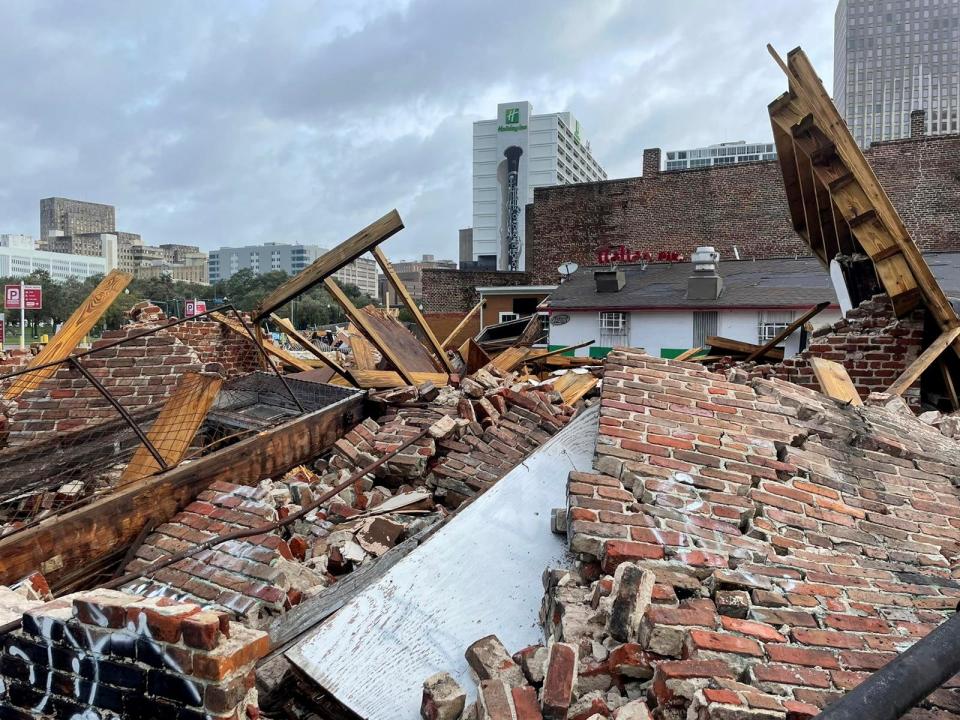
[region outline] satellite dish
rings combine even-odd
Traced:
[[[579,266],[573,262],[565,262],[559,266],[558,271],[561,276],[565,279],[569,278],[569,276],[576,272]]]

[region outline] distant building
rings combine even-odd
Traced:
[[[153,265],[146,265],[138,268],[136,274],[139,279],[157,279],[167,276],[176,282],[185,282],[199,284],[209,284],[209,280],[206,262],[200,263],[174,263],[163,261]]]
[[[51,197],[40,200],[40,244],[46,249],[47,239],[52,233],[69,236],[90,233],[112,233],[116,232],[115,211],[114,206],[56,197]]]
[[[283,271],[290,275],[295,275],[326,253],[327,249],[317,245],[266,243],[262,245],[235,247],[223,247],[209,253],[209,279],[211,283],[227,280],[242,269],[249,269],[256,275],[274,271]],[[339,284],[354,284],[365,294],[372,298],[378,297],[377,264],[372,258],[361,257],[332,275]]]
[[[33,237],[29,235],[19,234],[0,234],[0,247],[19,249],[35,249],[35,241]]]
[[[776,149],[773,143],[756,143],[748,144],[744,141],[736,141],[685,150],[667,151],[664,170],[668,171],[756,161],[777,159]]]
[[[0,277],[8,276],[19,277],[26,276],[37,270],[46,271],[54,281],[63,281],[71,277],[75,277],[81,280],[93,275],[104,274],[108,271],[106,261],[103,257],[77,255],[45,251],[28,248],[6,246],[0,245]]]
[[[419,261],[404,261],[392,263],[393,268],[414,300],[419,303],[423,298],[422,275],[424,269],[444,268],[457,269],[457,263],[450,260],[436,260],[433,255],[425,255]],[[378,278],[379,286],[379,298],[385,303],[396,305],[400,303],[395,290],[390,284],[385,276],[381,274]]]
[[[534,200],[534,188],[607,179],[606,173],[593,157],[589,142],[584,138],[580,124],[569,111],[535,116],[528,101],[499,104],[496,119],[475,122],[473,128],[473,217],[471,262],[501,270],[523,270],[526,262],[525,245],[525,206]]]
[[[884,2],[877,0],[839,0],[835,16],[833,99],[858,144],[865,148],[873,142],[911,137],[911,110],[926,110],[924,135],[957,134],[960,109],[960,57],[957,38],[960,25],[960,0],[922,1],[899,0]]]

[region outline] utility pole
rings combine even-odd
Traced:
[[[20,287],[20,327],[21,331],[20,344],[20,349],[23,350],[25,349],[25,286],[24,282],[21,278]]]

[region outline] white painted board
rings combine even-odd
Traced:
[[[468,704],[475,697],[476,687],[463,654],[467,646],[483,636],[496,633],[510,653],[543,640],[538,615],[543,593],[541,577],[545,569],[569,563],[565,539],[550,532],[551,508],[566,506],[566,479],[570,470],[590,471],[597,434],[598,411],[595,407],[585,411],[417,549],[285,654],[289,660],[356,714],[370,720],[416,720],[419,716],[423,680],[440,670],[451,673],[468,693]]]

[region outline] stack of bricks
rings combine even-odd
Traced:
[[[268,618],[281,613],[297,602],[300,597],[279,565],[293,558],[290,548],[277,531],[222,543],[198,553],[125,585],[124,590],[141,596],[185,599],[207,606],[215,606],[243,619],[248,625],[256,626]],[[168,522],[159,526],[146,538],[125,570],[128,574],[142,571],[157,560],[188,550],[216,537],[236,531],[258,527],[278,519],[277,508],[267,499],[268,491],[262,486],[248,487],[217,481]]]
[[[105,590],[62,597],[23,613],[21,630],[6,635],[0,662],[0,717],[11,720],[31,720],[39,717],[78,718],[132,718],[159,717],[187,720],[236,720],[259,717],[253,668],[256,661],[270,649],[266,634],[229,621],[227,615],[206,611],[194,604],[157,600]]]
[[[549,572],[543,618],[548,642],[574,645],[579,650],[578,679],[571,703],[590,698],[592,711],[612,718],[616,709],[641,699],[646,708],[631,717],[712,720],[807,720],[952,615],[960,595],[955,569],[960,553],[960,497],[953,481],[960,473],[960,445],[905,411],[872,402],[862,407],[847,406],[808,389],[778,380],[754,379],[748,384],[733,383],[697,364],[653,358],[639,351],[615,350],[606,360],[594,471],[570,473],[565,531],[577,561],[573,572]],[[960,718],[960,683],[952,679],[907,716],[916,720]]]
[[[746,371],[750,378],[761,377],[778,378],[815,390],[821,389],[810,364],[811,356],[837,362],[844,366],[861,397],[865,398],[872,392],[885,391],[919,354],[924,344],[923,310],[917,310],[902,319],[897,319],[887,295],[877,295],[848,312],[844,318],[830,326],[815,331],[807,349],[795,357],[773,364],[720,363],[714,366],[715,371],[734,366]],[[903,396],[912,407],[918,407],[920,400],[919,381],[905,391]]]

